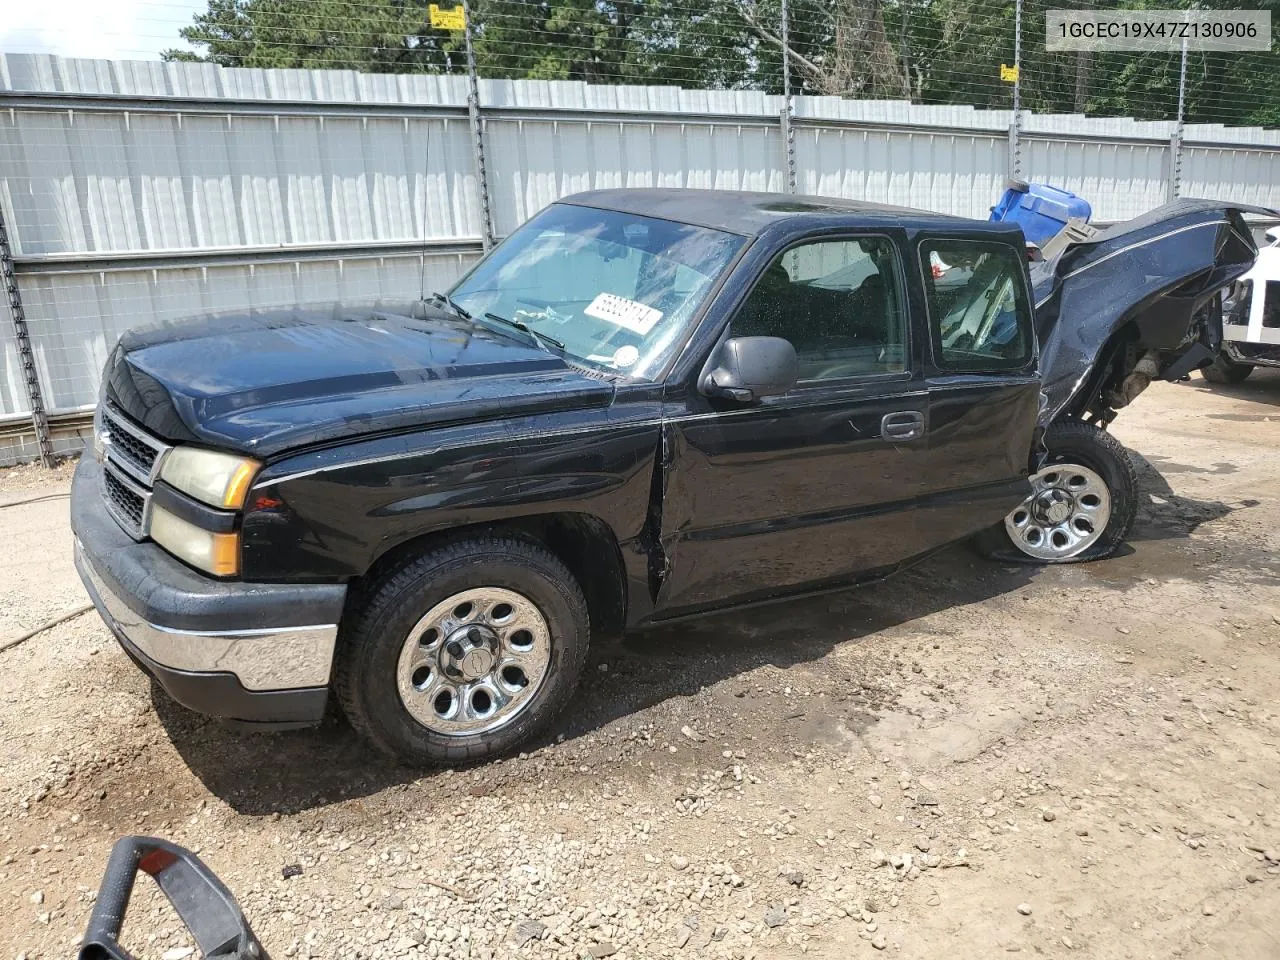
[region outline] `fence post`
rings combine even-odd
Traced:
[[[1178,103],[1175,127],[1170,139],[1170,176],[1167,200],[1172,201],[1179,196],[1182,167],[1183,134],[1184,128],[1186,82],[1188,59],[1188,41],[1184,36],[1182,44]]]
[[[483,122],[480,109],[478,79],[473,47],[473,37],[470,5],[468,0],[462,0],[465,21],[464,32],[470,90],[468,97],[468,107],[470,128],[477,175],[482,218],[482,243],[484,251],[488,252],[494,244],[494,230],[487,171]]]
[[[0,206],[0,276],[3,280],[13,323],[32,421],[42,461],[46,467],[52,468],[55,464],[48,422],[18,284],[2,206]]]
[[[781,0],[781,32],[783,87],[784,102],[781,117],[782,134],[784,139],[787,191],[793,194],[797,192],[797,180],[796,159],[793,122],[793,106],[791,90],[789,46],[789,16],[787,0]]]
[[[1021,54],[1023,7],[1023,0],[1017,0],[1015,10],[1015,35],[1013,103],[1012,107],[1013,113],[1009,131],[1009,176],[1013,179],[1021,179],[1021,100],[1020,96],[1021,84]]]

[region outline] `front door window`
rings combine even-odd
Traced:
[[[781,254],[762,275],[730,325],[732,336],[776,336],[790,341],[798,353],[801,383],[905,371],[906,321],[897,274],[897,261],[892,243],[882,236],[852,239],[826,240],[798,245]]]

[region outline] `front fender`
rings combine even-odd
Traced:
[[[416,538],[453,529],[500,523],[555,513],[583,513],[599,519],[623,545],[639,536],[647,514],[650,477],[657,435],[655,426],[629,428],[608,422],[584,423],[575,431],[541,430],[537,433],[520,434],[510,421],[455,426],[408,436],[386,437],[289,458],[266,467],[250,491],[243,528],[242,566],[245,579],[308,582],[342,580],[363,576],[381,556]]]

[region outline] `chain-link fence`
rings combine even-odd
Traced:
[[[412,0],[212,0],[177,36],[179,2],[152,1],[154,34],[174,40],[162,63],[0,56],[0,216],[7,218],[0,351],[0,433],[17,440],[6,449],[54,454],[58,432],[81,430],[114,336],[135,323],[202,312],[404,297],[444,287],[486,248],[548,202],[577,190],[611,186],[685,186],[829,193],[983,217],[1009,175],[1050,181],[1086,195],[1101,220],[1123,220],[1182,193],[1274,205],[1280,201],[1280,133],[1280,59],[1274,52],[1046,52],[1046,3],[980,0],[708,0],[704,3],[486,0],[451,7]]]

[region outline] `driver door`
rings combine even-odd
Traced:
[[[891,235],[854,235],[806,241],[786,249],[766,267],[731,320],[727,336],[778,336],[794,344],[800,363],[800,383],[788,394],[747,405],[708,399],[692,391],[683,409],[673,410],[664,425],[664,490],[660,530],[667,569],[657,601],[657,618],[797,591],[885,568],[927,549],[914,525],[913,510],[925,464],[928,406],[923,374],[912,357],[901,240]]]

